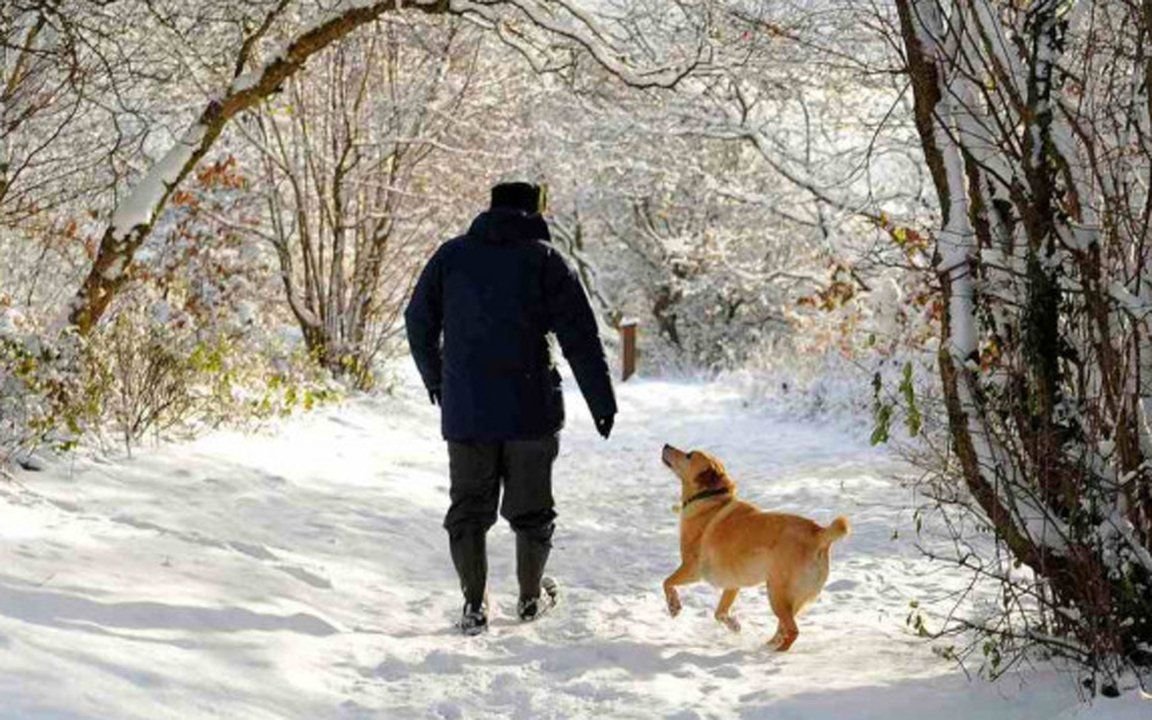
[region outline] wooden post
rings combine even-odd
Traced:
[[[636,348],[638,319],[625,319],[620,322],[619,329],[621,336],[621,382],[627,381],[636,371]]]

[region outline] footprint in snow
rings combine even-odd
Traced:
[[[824,592],[837,592],[848,591],[854,589],[859,585],[858,581],[847,579],[841,579],[827,584],[824,588]]]
[[[286,565],[275,565],[277,569],[313,587],[321,589],[332,589],[332,584],[330,580],[298,566]]]
[[[228,541],[228,546],[240,553],[259,560],[276,560],[279,558],[264,546],[258,544],[239,541]]]

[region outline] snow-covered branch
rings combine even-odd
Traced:
[[[417,9],[430,13],[448,13],[449,3],[445,0],[404,3],[399,0],[372,1],[345,1],[327,16],[301,32],[279,53],[250,75],[238,75],[222,96],[209,100],[185,133],[117,205],[109,225],[101,240],[97,256],[73,303],[68,322],[86,335],[97,323],[123,281],[136,250],[145,239],[174,189],[208,151],[231,119],[277,90],[285,80],[303,68],[308,59],[357,28],[377,19],[385,13],[403,8]],[[255,32],[262,35],[267,29],[267,21]]]

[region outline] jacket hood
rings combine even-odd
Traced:
[[[520,211],[497,208],[481,213],[472,223],[467,235],[481,241],[498,244],[525,241],[539,240],[550,241],[551,236],[546,222],[540,214],[526,214]]]

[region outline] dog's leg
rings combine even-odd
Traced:
[[[695,582],[698,578],[698,564],[693,558],[691,561],[686,561],[664,581],[663,585],[668,611],[672,617],[676,617],[682,608],[676,586]]]
[[[714,614],[715,619],[723,624],[733,632],[740,632],[741,628],[739,621],[734,617],[729,614],[730,609],[737,597],[739,589],[733,588],[724,590]]]
[[[784,587],[784,583],[769,583],[768,590],[769,598],[772,609],[778,620],[778,627],[775,635],[769,643],[779,652],[787,651],[798,637],[799,632],[795,620],[794,604],[784,589],[775,589]]]

